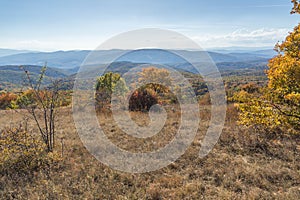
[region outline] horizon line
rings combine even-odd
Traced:
[[[39,53],[46,52],[44,53],[58,52],[63,51],[61,52],[74,51],[99,51],[122,50],[141,50],[139,49],[124,49],[120,48],[108,49],[80,49],[76,48],[72,49],[55,49],[51,50],[41,49],[42,50],[33,49],[27,48],[29,49],[17,48],[12,48],[0,47],[0,50],[15,51],[28,51],[28,53],[32,53],[37,52],[35,53],[41,52]],[[249,50],[253,49],[266,50],[270,49],[270,50],[274,48],[274,46],[227,46],[223,47],[221,46],[217,46],[215,47],[204,48],[196,49],[164,49],[167,50],[178,50],[195,51],[204,50],[202,51],[211,50],[218,50],[216,51],[223,50]],[[140,48],[143,49],[162,49],[160,48],[150,47],[152,48]]]

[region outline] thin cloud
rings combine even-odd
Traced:
[[[210,35],[196,36],[192,38],[195,40],[205,47],[213,47],[234,46],[247,46],[251,47],[268,46],[273,46],[276,42],[281,41],[285,38],[289,31],[289,29],[281,28],[283,29],[271,29],[261,28],[263,29],[251,30],[243,29],[239,29],[228,34],[222,35]]]
[[[277,29],[269,28],[263,28],[254,30],[250,30],[245,28],[240,28],[230,33],[225,34],[221,33],[211,34],[202,34],[196,30],[187,34],[190,38],[199,43],[200,46],[204,48],[219,47],[241,46],[246,47],[256,47],[273,46],[276,42],[284,40],[290,30],[286,28]],[[94,37],[92,38],[71,38],[63,40],[64,39],[48,40],[32,40],[10,41],[4,41],[0,42],[2,48],[23,49],[37,50],[44,51],[49,51],[61,49],[63,50],[80,49],[94,49],[108,38],[100,38]]]

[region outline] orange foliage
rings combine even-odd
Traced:
[[[0,109],[6,109],[10,107],[11,102],[16,100],[17,99],[17,95],[16,94],[7,92],[8,93],[1,93],[0,96]]]

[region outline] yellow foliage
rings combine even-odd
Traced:
[[[245,91],[246,87],[241,91],[233,96],[233,100],[239,103],[238,107],[241,112],[240,115],[240,123],[249,126],[262,126],[270,130],[275,129],[282,129],[282,132],[294,133],[299,134],[300,130],[300,47],[300,23],[286,38],[284,42],[275,46],[275,49],[279,54],[269,61],[267,73],[268,79],[269,81],[267,87],[261,89],[253,92]],[[294,7],[291,13],[300,13],[299,0],[293,0]]]
[[[27,132],[19,128],[14,128],[12,129],[7,129],[1,132],[0,133],[0,172],[5,173],[13,172],[27,173],[44,166],[57,161],[60,159],[58,155],[54,153],[47,153],[46,149],[46,145],[38,138],[40,137],[33,136]]]
[[[293,8],[291,12],[291,14],[298,13],[299,15],[300,11],[300,5],[299,0],[294,0],[290,1],[294,4]]]
[[[300,105],[300,93],[296,93],[295,92],[288,94],[284,96],[285,99],[290,101],[294,104],[296,104]]]
[[[139,83],[143,85],[143,84],[152,89],[157,93],[165,93],[169,92],[169,91],[171,84],[170,72],[166,69],[161,69],[154,67],[149,67],[141,69],[143,70],[139,74],[139,80],[138,78]]]

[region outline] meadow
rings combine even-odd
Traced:
[[[44,165],[40,168],[19,172],[12,169],[0,174],[0,199],[7,199],[284,199],[298,199],[300,195],[300,146],[299,136],[267,135],[253,129],[244,128],[236,123],[238,114],[234,106],[230,103],[227,110],[226,123],[222,134],[217,144],[209,155],[203,158],[198,158],[198,152],[210,118],[210,105],[200,105],[201,122],[195,140],[182,157],[170,165],[157,171],[139,174],[133,174],[116,171],[98,161],[84,147],[76,131],[73,121],[71,107],[64,107],[59,109],[57,121],[57,139],[54,151],[58,154],[57,159]],[[122,148],[133,152],[137,150],[148,151],[161,147],[173,137],[178,125],[176,120],[180,114],[178,110],[168,112],[171,120],[168,120],[161,134],[146,140],[134,140],[120,131],[113,121],[111,113],[107,111],[98,114],[98,118],[108,138]],[[26,110],[0,110],[0,122],[2,130],[20,126],[25,127],[33,134],[38,131],[33,119],[25,119]],[[131,117],[140,125],[147,124],[149,120],[148,114],[141,112],[131,112]]]

